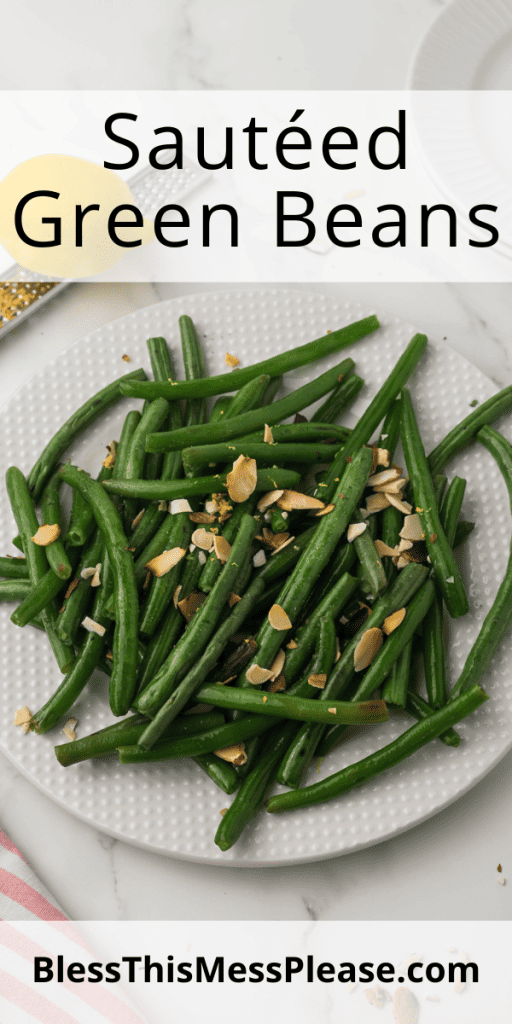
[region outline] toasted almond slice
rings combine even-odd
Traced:
[[[327,679],[327,673],[312,673],[308,678],[308,684],[316,688],[320,689],[324,689]]]
[[[246,677],[249,683],[253,685],[260,685],[268,681],[272,676],[272,670],[262,668],[256,664],[252,664],[246,672]]]
[[[369,515],[380,511],[388,507],[391,503],[386,494],[382,493],[373,493],[368,496],[367,501],[366,514]]]
[[[399,478],[402,471],[397,467],[393,466],[380,472],[372,475],[368,479],[368,486],[381,486],[387,483],[389,483]]]
[[[207,597],[207,595],[200,591],[194,591],[178,602],[178,607],[181,612],[188,623],[193,617],[199,608],[203,604]]]
[[[292,624],[287,614],[281,606],[277,604],[273,604],[268,614],[268,621],[272,628],[278,631],[285,631],[292,628]]]
[[[214,537],[213,533],[205,530],[203,526],[193,531],[191,538],[193,544],[205,551],[209,551],[213,548],[214,542]]]
[[[88,616],[86,616],[81,624],[87,631],[96,633],[100,636],[104,636],[106,630],[104,626],[99,623]]]
[[[13,722],[14,726],[22,726],[26,724],[29,725],[32,720],[32,714],[27,706],[23,706],[22,708],[16,709]]]
[[[395,550],[395,554],[399,555],[413,548],[414,542],[410,540],[401,539]]]
[[[387,556],[394,556],[396,553],[395,549],[386,544],[378,538],[375,542],[375,546],[378,554],[380,558]]]
[[[409,515],[412,511],[412,505],[399,499],[396,495],[391,494],[390,492],[386,492],[385,496],[390,504],[392,505],[405,515]]]
[[[98,563],[95,568],[95,570],[91,582],[91,587],[98,587],[101,583],[100,574],[102,563]]]
[[[284,674],[280,674],[278,678],[270,683],[267,690],[271,693],[280,692],[284,691],[286,688],[286,680]]]
[[[216,499],[212,498],[213,499],[208,499],[205,503],[205,510],[208,514],[215,515],[219,510],[219,505]]]
[[[247,759],[247,756],[245,752],[245,745],[243,742],[218,750],[214,751],[215,755],[222,759],[231,763],[235,766],[240,766],[246,763]]]
[[[335,506],[332,502],[323,508],[318,511],[312,514],[316,517],[321,517],[330,513],[334,510]]]
[[[401,477],[384,485],[374,486],[374,493],[389,493],[401,495],[402,492],[407,482],[407,478]]]
[[[46,546],[54,542],[60,536],[61,530],[59,524],[44,524],[39,527],[35,535],[31,538],[34,543],[39,546]]]
[[[273,437],[272,431],[269,425],[265,424],[263,441],[266,443],[273,444]]]
[[[207,560],[207,556],[205,551],[201,550],[199,550],[198,556],[198,560],[201,565],[205,565]]]
[[[226,351],[225,358],[225,362],[227,366],[233,367],[237,367],[240,365],[240,361],[237,357],[233,355]]]
[[[113,653],[110,649],[110,651],[107,651],[106,656],[107,659],[111,661],[113,661]]]
[[[281,674],[285,661],[285,653],[283,649],[280,649],[271,667],[271,680],[273,681],[278,678]]]
[[[271,557],[273,556],[293,542],[295,540],[295,536],[287,536],[287,539],[282,542],[279,546],[273,549],[271,553]]]
[[[110,445],[107,445],[107,449],[108,453],[106,457],[102,462],[102,465],[107,469],[112,469],[115,464],[117,448],[117,441],[112,441]]]
[[[266,556],[264,550],[261,548],[254,554],[253,559],[253,564],[256,568],[260,567],[266,563]]]
[[[76,740],[77,736],[75,729],[77,722],[76,718],[70,718],[63,728],[62,731],[70,741]]]
[[[238,459],[233,463],[233,467],[226,477],[226,482],[229,496],[232,501],[239,503],[245,501],[255,491],[257,480],[257,467],[256,460],[240,455]]]
[[[336,635],[336,651],[335,655],[334,664],[338,662],[341,656],[341,652],[340,643],[338,638]]]
[[[336,708],[332,707],[327,709],[329,713],[336,714]]]
[[[300,510],[324,509],[325,503],[301,492],[285,489],[282,494],[277,500],[278,507],[287,511]]]
[[[386,635],[390,635],[403,621],[406,615],[406,608],[403,607],[385,618],[382,628]]]
[[[377,466],[389,467],[390,463],[390,452],[386,449],[377,447]]]
[[[86,579],[93,577],[96,571],[96,566],[89,567],[84,567],[81,572],[81,578]]]
[[[213,524],[215,521],[215,515],[205,512],[195,512],[190,514],[189,515],[189,520],[194,523],[199,524]]]
[[[408,558],[406,554],[401,554],[398,558],[396,562],[396,568],[400,570],[406,567],[410,563],[410,559]]]
[[[176,588],[173,595],[173,603],[175,608],[178,608],[178,603],[179,595],[182,589],[182,584],[179,584]]]
[[[228,603],[230,608],[232,608],[238,603],[241,601],[241,597],[232,591],[228,598]]]
[[[137,527],[141,520],[144,514],[145,509],[142,509],[138,514],[132,521],[131,525],[132,527],[132,532]]]
[[[296,649],[297,649],[299,645],[298,645],[296,641],[292,639],[286,644],[286,648],[291,650]]]
[[[172,499],[169,505],[169,513],[173,515],[187,512],[191,514],[192,509],[187,499],[184,498]]]
[[[372,627],[364,632],[354,651],[354,667],[356,672],[362,671],[370,665],[382,645],[383,639],[383,634],[381,629],[377,627]]]
[[[186,554],[186,549],[177,547],[163,552],[149,561],[144,567],[148,569],[155,577],[161,577],[170,571]]]
[[[228,809],[227,806],[226,808],[222,808],[220,811],[220,815],[223,816],[224,816]]]
[[[419,515],[414,513],[405,517],[403,526],[399,533],[399,536],[404,539],[412,541],[424,540],[424,533]]]
[[[367,522],[363,523],[349,524],[347,531],[347,541],[352,542],[359,536],[364,533],[367,528]]]
[[[221,535],[219,536],[214,536],[213,547],[217,559],[223,563],[226,563],[229,557],[231,550],[231,546],[227,540]]]
[[[77,587],[79,582],[78,578],[74,578],[70,583],[66,591],[64,596],[64,600],[66,600],[76,588]]]
[[[263,495],[259,500],[257,504],[257,511],[263,512],[267,509],[273,504],[284,494],[284,490],[273,490]]]

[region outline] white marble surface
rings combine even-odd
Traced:
[[[512,781],[512,753],[486,779],[451,808],[405,834],[365,851],[323,863],[294,867],[253,870],[200,866],[160,857],[106,837],[72,817],[34,789],[2,756],[0,760],[0,823],[18,845],[68,915],[74,919],[394,919],[510,919],[512,907],[512,823],[509,811],[509,794]],[[512,290],[510,286],[368,285],[323,286],[341,298],[350,297],[408,319],[435,339],[447,341],[501,385],[512,382]],[[5,338],[1,346],[0,402],[5,402],[19,385],[44,362],[93,328],[139,307],[158,300],[205,289],[205,285],[108,285],[72,286]],[[498,885],[496,869],[500,861],[510,884]]]

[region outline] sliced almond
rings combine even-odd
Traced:
[[[297,649],[299,645],[298,645],[296,641],[292,639],[286,644],[286,648],[291,650],[296,649]]]
[[[374,487],[374,493],[388,493],[400,495],[408,481],[406,477],[401,477],[386,484]]]
[[[325,503],[319,500],[301,492],[285,489],[282,494],[277,500],[277,506],[287,511],[300,510],[324,509]]]
[[[172,515],[183,513],[191,513],[192,509],[187,499],[183,498],[178,498],[171,501],[169,505],[169,513]]]
[[[117,441],[112,441],[110,445],[107,445],[107,450],[108,454],[101,464],[107,469],[112,469],[115,464],[117,448]]]
[[[405,515],[409,515],[412,511],[412,505],[399,499],[396,495],[391,494],[390,492],[386,492],[385,496],[390,504],[392,505]]]
[[[216,499],[212,498],[205,502],[205,509],[207,514],[214,515],[219,511],[219,505]]]
[[[77,718],[70,718],[66,723],[62,731],[71,741],[76,740],[77,736],[75,729],[77,722]]]
[[[145,509],[142,509],[138,514],[132,521],[131,525],[132,529],[132,532],[136,528],[141,521],[144,514]]]
[[[257,506],[258,511],[263,512],[273,504],[284,494],[284,490],[273,490],[263,495],[258,501]]]
[[[221,535],[219,536],[214,536],[213,541],[213,548],[217,559],[223,563],[227,562],[231,551],[231,546],[227,540]]]
[[[178,607],[188,624],[207,598],[207,595],[200,591],[194,591],[178,602]]]
[[[335,506],[332,502],[320,510],[314,513],[315,517],[321,517],[330,513],[334,510]]]
[[[372,627],[364,632],[354,651],[354,667],[356,672],[362,671],[370,665],[382,645],[383,639],[383,634],[381,629],[377,627]]]
[[[403,607],[385,618],[382,628],[386,635],[390,635],[403,621],[406,615],[406,608]]]
[[[218,510],[219,518],[219,524],[222,524],[229,519],[233,511],[233,507],[229,503],[223,495],[217,495]]]
[[[231,763],[235,766],[240,766],[246,763],[247,759],[247,756],[245,752],[245,745],[243,742],[218,750],[214,751],[215,755],[224,760]]]
[[[74,578],[70,583],[66,591],[64,596],[64,600],[66,600],[76,588],[77,587],[79,582],[78,578]]]
[[[280,674],[278,678],[270,683],[267,690],[271,693],[280,692],[284,691],[286,688],[286,680],[284,674]]]
[[[173,603],[175,608],[178,608],[178,605],[179,595],[182,589],[182,584],[179,584],[176,588],[173,595]]]
[[[308,678],[308,684],[316,688],[320,689],[324,689],[327,679],[327,673],[312,673]]]
[[[85,579],[92,578],[96,571],[96,566],[89,567],[84,567],[81,572],[81,578]]]
[[[275,547],[271,553],[271,557],[278,553],[290,544],[295,540],[295,536],[288,536],[287,534],[287,539],[282,542],[278,547]]]
[[[283,649],[280,649],[271,667],[271,680],[273,681],[278,678],[281,674],[285,661],[285,653]]]
[[[81,625],[89,632],[93,632],[100,636],[104,636],[106,630],[104,626],[99,623],[88,616],[86,616],[82,621]]]
[[[386,494],[382,493],[373,493],[368,496],[367,500],[366,513],[371,514],[378,512],[388,507],[391,503]]]
[[[246,672],[246,680],[253,685],[260,685],[268,681],[272,676],[272,670],[262,668],[256,664],[252,664]]]
[[[272,444],[274,440],[273,437],[272,431],[269,425],[265,424],[263,441],[266,443]]]
[[[100,586],[101,582],[100,575],[102,563],[98,563],[95,568],[95,570],[91,580],[91,587],[96,587]]]
[[[341,656],[341,652],[340,643],[338,637],[336,637],[336,651],[335,655],[334,664],[338,662]]]
[[[396,561],[395,566],[400,570],[406,567],[410,563],[410,559],[408,558],[406,554],[401,554]]]
[[[375,546],[378,554],[380,558],[387,556],[392,556],[396,554],[395,549],[386,544],[378,538],[375,542]]]
[[[363,523],[349,524],[347,531],[347,538],[348,542],[352,542],[359,536],[364,533],[367,528],[367,522]]]
[[[205,565],[207,560],[207,556],[205,551],[201,550],[199,550],[198,555],[198,560],[201,565]]]
[[[193,531],[191,538],[191,542],[196,546],[200,548],[204,551],[209,551],[213,548],[214,542],[214,537],[213,533],[205,530],[203,526]]]
[[[336,708],[332,707],[327,709],[329,713],[336,714]]]
[[[213,524],[215,521],[215,515],[205,512],[195,512],[188,515],[191,522],[198,524]]]
[[[34,543],[39,546],[46,546],[54,542],[60,536],[61,530],[59,524],[44,524],[39,527],[35,535],[31,538]]]
[[[161,577],[170,571],[186,554],[186,549],[177,547],[163,552],[149,561],[145,566],[154,576]]]
[[[254,492],[257,482],[257,467],[256,460],[240,455],[238,459],[234,462],[232,470],[226,475],[226,481],[228,493],[231,500],[238,503],[245,501]]]
[[[253,565],[257,568],[263,566],[266,562],[266,557],[265,553],[263,549],[259,549],[254,555],[252,561],[253,559]]]
[[[27,706],[23,706],[22,708],[16,709],[13,722],[14,726],[22,726],[26,724],[30,724],[32,720],[32,714]]]
[[[377,447],[377,466],[389,467],[390,461],[390,452],[386,449]]]
[[[399,533],[399,536],[404,539],[412,541],[418,541],[424,539],[424,533],[419,515],[415,513],[405,517],[403,526]]]
[[[235,593],[231,592],[228,598],[228,603],[230,608],[233,608],[235,605],[241,601],[241,597]]]
[[[412,540],[401,539],[395,550],[395,554],[402,554],[407,551],[412,549],[414,544]]]
[[[381,486],[391,482],[399,478],[402,472],[400,468],[393,466],[380,472],[372,475],[368,478],[368,486]]]
[[[240,365],[240,360],[235,356],[228,352],[226,352],[224,361],[228,366],[232,367],[236,367]]]
[[[285,631],[292,628],[292,624],[285,610],[279,604],[273,604],[268,614],[268,621],[272,628],[278,631]]]

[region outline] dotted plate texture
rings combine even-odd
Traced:
[[[2,662],[1,747],[16,767],[59,804],[104,832],[154,851],[194,861],[237,866],[291,864],[328,858],[375,844],[428,818],[474,786],[512,746],[511,639],[506,641],[483,682],[491,699],[459,727],[463,742],[457,750],[436,741],[399,766],[335,801],[278,817],[262,813],[232,850],[222,854],[213,842],[221,809],[231,801],[191,762],[119,767],[114,761],[90,762],[64,769],[56,761],[52,745],[65,740],[58,728],[46,736],[24,735],[12,725],[14,709],[26,704],[33,711],[42,705],[61,678],[45,636],[30,628],[18,629],[9,622],[10,606],[0,608]],[[105,325],[51,361],[18,392],[0,416],[3,469],[14,462],[27,473],[46,442],[75,408],[108,382],[140,364],[150,371],[145,342],[149,336],[164,335],[180,365],[178,317],[185,312],[193,317],[204,344],[209,373],[225,372],[225,350],[237,355],[243,366],[276,352],[285,351],[373,312],[351,303],[338,303],[322,295],[276,289],[193,295],[156,304]],[[484,449],[476,445],[451,463],[448,474],[458,473],[469,481],[462,515],[478,524],[465,549],[462,564],[472,608],[467,618],[449,623],[449,672],[455,680],[499,585],[508,556],[511,527],[507,493],[496,464]],[[454,352],[432,342],[411,384],[427,451],[469,411],[474,398],[481,402],[496,392],[493,383]],[[384,314],[381,330],[349,351],[367,384],[352,412],[359,415],[391,369],[415,330],[410,324]],[[342,746],[309,770],[308,782],[317,780],[381,747],[412,723],[406,715],[394,714],[386,725],[351,730]],[[69,456],[88,471],[97,472],[107,443],[118,437],[129,403],[128,399],[114,408],[70,449]],[[80,737],[111,723],[104,675],[96,672],[74,709]],[[1,552],[14,552],[10,541],[16,530],[6,498],[1,504]],[[297,384],[311,379],[337,360],[333,357],[293,374]],[[131,356],[130,367],[120,359],[125,352]],[[511,435],[510,420],[503,429]]]

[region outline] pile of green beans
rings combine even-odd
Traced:
[[[461,741],[453,726],[487,699],[479,683],[512,620],[512,568],[509,564],[494,607],[486,619],[459,679],[451,689],[443,645],[444,617],[465,615],[469,605],[453,550],[467,539],[474,525],[460,519],[466,481],[439,476],[452,454],[475,438],[488,448],[502,469],[512,502],[512,447],[488,425],[512,406],[510,388],[478,408],[426,457],[407,383],[428,344],[425,335],[414,336],[352,430],[335,422],[365,386],[350,357],[277,400],[283,373],[346,348],[380,327],[372,316],[295,349],[216,377],[207,377],[198,331],[190,318],[182,316],[179,327],[186,381],[177,381],[172,356],[163,337],[147,341],[154,381],[139,369],[102,389],[61,426],[27,476],[12,466],[5,478],[19,533],[14,542],[24,556],[0,559],[0,600],[19,602],[11,621],[46,630],[64,679],[32,717],[31,730],[42,734],[63,724],[96,669],[107,673],[110,709],[121,720],[91,735],[55,747],[57,759],[64,768],[87,758],[110,756],[132,765],[190,757],[224,793],[236,793],[214,837],[222,851],[230,848],[263,805],[276,779],[290,791],[270,798],[267,808],[272,813],[336,798],[355,785],[396,764],[435,738],[456,748]],[[387,450],[390,463],[401,440],[409,477],[407,496],[420,519],[424,539],[401,571],[390,557],[379,556],[378,539],[392,549],[399,545],[404,513],[392,505],[369,518],[364,508],[376,448]],[[342,741],[347,727],[383,723],[398,708],[417,722],[378,752],[309,787],[301,783],[310,762]],[[119,438],[96,479],[76,465],[59,463],[73,440],[122,395],[144,400],[144,408],[128,410]],[[250,487],[234,495],[230,472],[237,459],[251,460]],[[45,548],[31,541],[40,523],[60,526],[60,536]],[[60,507],[61,485],[73,488],[72,510],[67,531]],[[425,665],[427,700],[416,691],[419,658]],[[282,423],[321,400],[305,422]],[[349,543],[346,529],[358,523],[359,535]],[[325,467],[311,484],[311,467]],[[260,511],[258,499],[275,491]]]

